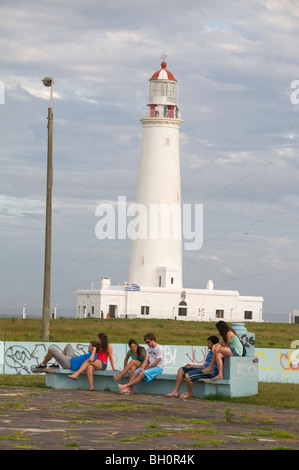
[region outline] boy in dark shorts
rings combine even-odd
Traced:
[[[205,362],[202,366],[198,366],[191,364],[187,364],[179,369],[177,373],[176,385],[173,391],[165,396],[168,397],[172,397],[189,398],[193,396],[193,383],[200,378],[212,378],[217,375],[218,371],[216,363],[211,374],[204,374],[201,370],[208,367],[212,360],[213,354],[212,350],[212,346],[219,343],[219,339],[215,336],[210,336],[207,340],[207,344],[209,351]],[[187,387],[187,391],[181,395],[179,395],[179,390],[185,377]]]

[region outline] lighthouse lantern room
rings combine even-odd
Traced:
[[[149,99],[150,117],[178,118],[178,109],[176,104],[177,98],[177,81],[173,74],[166,69],[167,64],[164,60],[161,64],[161,70],[154,73],[150,80],[150,95]]]

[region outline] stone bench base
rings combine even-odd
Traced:
[[[199,379],[193,386],[193,396],[201,398],[210,395],[220,394],[225,396],[236,397],[255,395],[258,393],[258,365],[256,357],[232,357],[224,359],[224,379],[214,381],[210,379]],[[65,369],[53,370],[46,369],[46,386],[58,389],[79,389],[88,390],[89,386],[86,373],[82,373],[76,381],[67,376],[75,371]],[[166,369],[162,374],[158,375],[155,379],[148,383],[144,380],[134,386],[134,392],[138,393],[159,394],[164,395],[169,393],[174,389],[176,378],[176,373],[168,373]],[[94,371],[94,386],[95,390],[107,390],[117,392],[119,391],[117,384],[114,380],[113,376],[118,374],[115,370]],[[180,393],[187,391],[186,383],[184,381],[180,389]],[[124,377],[119,383],[123,384],[128,382],[128,377]]]

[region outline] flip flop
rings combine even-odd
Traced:
[[[189,395],[183,394],[179,396],[179,398],[186,399],[192,398],[192,395]]]

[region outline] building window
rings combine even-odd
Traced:
[[[244,319],[247,320],[252,320],[253,312],[251,311],[244,311]]]
[[[179,304],[178,315],[181,316],[187,316],[187,303],[185,301],[181,301]]]
[[[94,315],[94,311],[95,307],[93,305],[91,308],[91,314]]]
[[[216,318],[224,318],[224,310],[216,310]]]
[[[149,306],[141,306],[141,315],[149,315]]]

